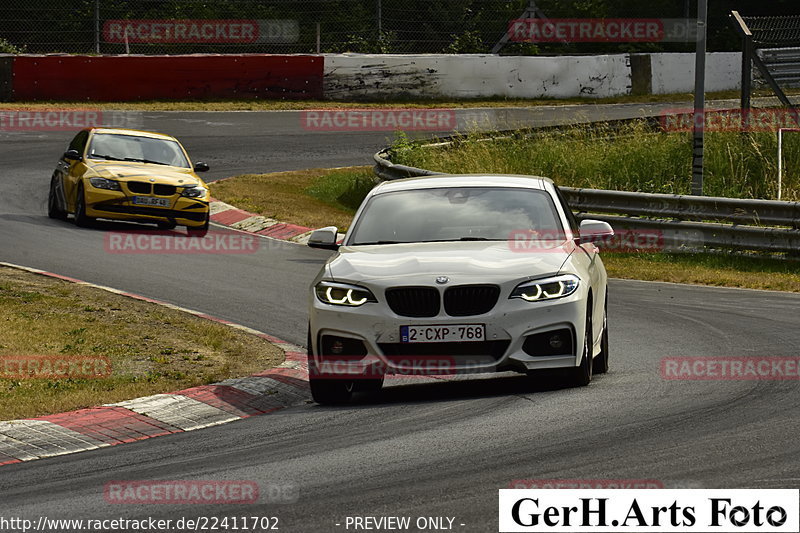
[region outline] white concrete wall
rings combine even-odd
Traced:
[[[652,94],[688,93],[694,91],[695,53],[653,53],[651,54]],[[741,84],[741,52],[720,52],[706,54],[706,75],[705,88],[707,92],[739,89]]]
[[[325,76],[324,89],[326,97],[334,99],[363,98],[375,98],[404,95],[418,97],[481,97],[536,98],[542,97],[561,98],[577,96],[603,97],[627,94],[630,89],[630,69],[626,55],[551,57],[535,57],[480,55],[386,55],[330,54],[325,56]]]
[[[631,94],[631,69],[628,54],[588,56],[539,57],[532,56],[500,56],[476,54],[456,55],[326,54],[324,70],[324,97],[337,100],[392,97],[471,98],[482,97],[537,98],[604,97]],[[658,53],[651,54],[652,94],[692,92],[694,83],[694,53]],[[707,57],[706,91],[732,90],[739,88],[741,67],[739,53],[710,53]]]

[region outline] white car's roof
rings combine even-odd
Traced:
[[[545,190],[547,182],[552,183],[552,179],[534,176],[514,175],[470,174],[463,175],[438,175],[409,178],[384,182],[373,189],[372,194],[379,194],[396,191],[420,189],[450,187],[494,187],[527,188]]]

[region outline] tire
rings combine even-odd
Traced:
[[[593,370],[592,343],[591,308],[591,302],[588,302],[589,309],[587,309],[586,328],[584,339],[581,364],[577,367],[569,370],[569,382],[574,387],[581,387],[586,386],[591,382]]]
[[[85,196],[84,190],[82,185],[80,185],[77,192],[76,201],[76,206],[74,220],[77,227],[91,227],[95,220],[95,219],[86,215]]]
[[[593,374],[603,374],[607,372],[609,368],[609,346],[608,335],[607,312],[607,295],[604,309],[603,332],[602,331],[601,348],[600,353],[596,356],[593,362]]]
[[[207,235],[209,228],[209,221],[210,218],[207,214],[205,221],[203,225],[198,227],[187,227],[187,232],[190,237],[204,237]]]
[[[354,382],[331,379],[310,378],[309,381],[312,398],[315,402],[321,405],[334,405],[346,403],[351,398],[354,387]]]
[[[174,229],[178,225],[174,222],[159,222],[158,221],[157,226],[159,230],[170,230]]]
[[[55,175],[51,180],[48,197],[48,217],[52,219],[63,220],[67,220],[67,213],[65,210],[61,210],[58,205],[58,201],[55,188],[56,186],[56,179]]]
[[[359,391],[371,393],[376,393],[380,392],[383,386],[384,382],[384,378],[382,375],[380,378],[376,378],[362,379],[354,380],[353,385],[354,383],[353,390],[355,391]]]
[[[315,402],[321,405],[333,405],[345,403],[350,400],[354,388],[354,381],[314,377],[314,363],[310,329],[309,324],[307,340],[307,347],[309,371],[309,382],[312,398]]]

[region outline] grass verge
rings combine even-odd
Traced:
[[[315,169],[264,174],[248,174],[210,184],[212,196],[242,209],[284,222],[315,228],[334,225],[343,230],[348,228],[354,213],[366,194],[375,185],[375,178],[369,165],[336,169]]]
[[[371,166],[329,170],[318,169],[258,175],[244,175],[211,185],[214,196],[239,207],[284,221],[315,228],[331,224],[344,228],[348,227],[355,211],[372,183]],[[737,255],[676,253],[672,254],[630,254],[608,253],[602,256],[610,277],[620,278],[783,291],[800,292],[800,262],[766,257],[753,257]]]
[[[401,107],[424,108],[526,107],[556,105],[589,105],[594,104],[691,102],[694,95],[687,93],[663,95],[629,95],[601,98],[589,98],[581,97],[562,99],[543,98],[529,99],[489,98],[451,100],[447,99],[438,99],[404,98],[347,102],[323,100],[234,100],[110,102],[53,101],[21,102],[2,102],[0,108],[6,109],[91,108],[150,111],[256,111],[340,108],[370,108]],[[738,91],[708,92],[706,96],[709,100],[722,99],[736,99],[740,97]],[[768,91],[757,91],[754,96],[774,96]]]
[[[547,176],[562,186],[677,194],[689,194],[691,185],[692,135],[686,132],[662,133],[644,121],[633,121],[614,131],[611,127],[579,125],[556,131],[543,132],[533,138],[521,136],[478,142],[477,135],[467,135],[451,146],[431,147],[402,138],[395,144],[393,162],[416,167],[451,173],[496,173]],[[704,194],[711,196],[775,199],[777,195],[777,137],[775,132],[759,132],[744,134],[737,132],[707,132],[705,136],[705,163]],[[800,201],[800,135],[788,135],[784,141],[784,155],[783,200]]]
[[[0,320],[4,332],[0,343],[0,420],[24,418],[67,411],[215,382],[232,377],[244,376],[273,367],[283,361],[283,352],[269,342],[232,328],[161,306],[96,289],[0,266]],[[112,372],[108,377],[98,378],[33,379],[5,373],[16,368],[9,361],[28,356],[51,356],[62,362],[84,357],[108,357]]]
[[[678,253],[672,254],[603,254],[603,261],[610,277],[651,281],[660,281],[689,284],[796,292],[800,292],[800,261],[735,255]]]

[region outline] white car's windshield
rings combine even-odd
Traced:
[[[142,162],[188,168],[190,165],[177,141],[142,136],[115,134],[95,134],[91,142],[88,157],[92,159],[98,159]]]
[[[370,199],[355,224],[353,232],[346,244],[357,245],[472,240],[507,240],[512,232],[523,231],[548,232],[552,234],[562,234],[562,227],[550,195],[545,191],[520,188],[460,187],[411,190],[378,194]]]

